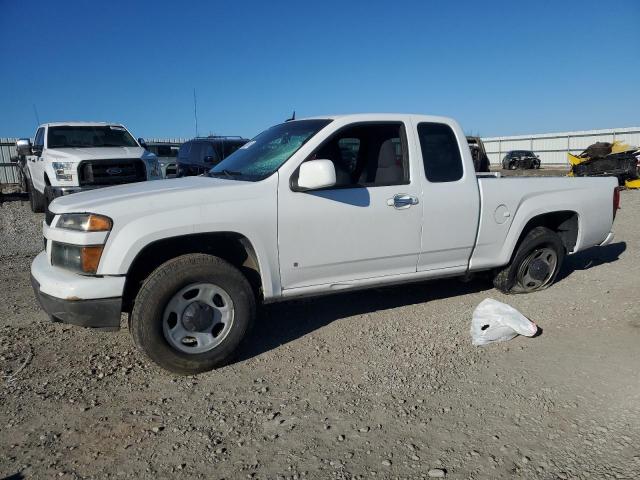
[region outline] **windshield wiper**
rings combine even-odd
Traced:
[[[228,177],[229,178],[234,178],[235,176],[242,175],[242,172],[227,170],[229,169],[225,169],[215,172],[210,172],[210,175],[218,175],[222,174]]]

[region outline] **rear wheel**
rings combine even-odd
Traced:
[[[39,192],[34,188],[33,184],[29,179],[28,184],[28,191],[30,203],[31,210],[35,213],[43,213],[46,208],[46,199],[44,195]]]
[[[220,258],[203,254],[188,254],[173,259],[163,264],[148,277],[138,293],[130,319],[130,329],[135,345],[159,366],[174,373],[189,375],[211,370],[227,363],[233,356],[253,321],[255,314],[255,299],[249,283],[239,270]]]
[[[504,293],[529,293],[545,289],[553,283],[559,271],[565,256],[565,249],[559,236],[553,231],[545,227],[536,227],[526,234],[516,251],[511,263],[497,272],[493,282],[495,287]]]

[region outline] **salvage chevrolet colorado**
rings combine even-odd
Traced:
[[[35,212],[43,212],[51,200],[62,195],[113,185],[163,178],[156,156],[144,149],[131,135],[124,126],[118,124],[79,122],[41,124],[36,131],[33,144],[29,139],[20,139],[17,143],[17,150],[21,160],[21,168],[29,196],[31,209]]]
[[[566,255],[612,241],[611,231],[618,200],[616,178],[502,178],[496,174],[476,174],[464,133],[456,122],[445,117],[393,114],[362,114],[293,120],[268,129],[201,176],[124,185],[58,198],[52,202],[43,226],[46,248],[32,263],[32,285],[43,309],[56,321],[107,329],[119,329],[121,313],[128,313],[129,329],[136,345],[154,362],[173,373],[192,374],[227,364],[251,326],[259,303],[393,284],[464,275],[482,271],[491,272],[495,287],[506,293],[529,293],[551,286]]]

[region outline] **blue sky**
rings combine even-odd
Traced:
[[[0,0],[0,137],[31,136],[36,126],[34,104],[41,121],[96,120],[123,122],[139,137],[188,137],[194,135],[193,88],[197,89],[199,132],[250,136],[286,118],[294,108],[298,117],[334,113],[369,112],[408,112],[446,115],[456,118],[467,132],[490,136],[640,125],[640,1],[409,1],[194,2],[132,1],[34,1]]]

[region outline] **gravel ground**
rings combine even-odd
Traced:
[[[0,478],[21,473],[25,478],[166,478],[182,475],[188,478],[424,478],[442,476],[459,479],[530,478],[551,479],[600,478],[640,478],[640,317],[638,274],[640,267],[640,192],[626,191],[615,225],[616,242],[569,257],[557,284],[542,293],[504,297],[483,280],[424,283],[266,306],[237,363],[214,372],[194,377],[174,377],[147,363],[134,349],[125,326],[119,333],[100,333],[49,322],[35,302],[29,282],[29,262],[41,248],[41,215],[32,215],[27,202],[13,201],[0,204],[0,288],[5,297],[0,306]],[[487,296],[511,304],[541,326],[543,335],[482,347],[472,347],[469,335],[471,314],[476,305]]]

